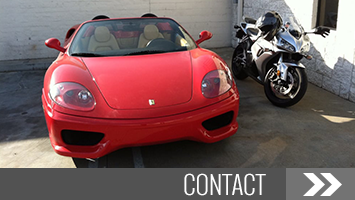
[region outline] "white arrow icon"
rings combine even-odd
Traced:
[[[313,196],[321,189],[322,189],[325,184],[313,173],[304,173],[305,176],[314,183],[314,185],[308,192],[303,195],[305,196]],[[320,196],[331,196],[342,184],[330,173],[321,173],[323,177],[327,179],[331,184],[331,186]]]
[[[331,183],[331,186],[320,196],[331,196],[342,184],[330,173],[321,173],[323,176],[324,177]]]
[[[304,175],[314,183],[314,186],[305,194],[303,195],[306,196],[314,196],[324,185],[324,184],[315,174],[311,173],[304,173]]]

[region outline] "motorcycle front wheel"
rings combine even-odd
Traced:
[[[235,79],[242,80],[246,79],[248,76],[246,72],[244,71],[243,66],[245,63],[246,59],[244,54],[244,50],[242,46],[243,43],[240,43],[236,48],[233,54],[232,61],[232,72]]]
[[[285,81],[281,80],[277,75],[277,71],[276,67],[272,67],[268,72],[265,78],[264,87],[264,91],[266,96],[271,103],[279,107],[288,107],[293,105],[297,103],[302,99],[306,92],[308,83],[308,79],[304,68],[297,68],[289,67],[288,70],[287,80]]]

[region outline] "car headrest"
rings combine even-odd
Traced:
[[[158,28],[154,25],[146,25],[144,29],[144,36],[146,39],[151,40],[158,38],[160,33],[159,32]]]
[[[110,40],[111,36],[111,34],[108,28],[104,26],[100,26],[95,29],[95,34],[94,32],[95,39],[99,42],[106,42]]]

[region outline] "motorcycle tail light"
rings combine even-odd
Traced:
[[[88,111],[93,110],[96,104],[94,97],[92,95],[89,90],[88,90],[83,86],[79,84],[71,82],[61,82],[63,83],[58,83],[50,87],[49,97],[57,104],[63,107],[74,110],[83,111]]]
[[[204,78],[201,85],[202,94],[207,98],[212,98],[217,97],[227,92],[231,89],[232,85],[232,79],[230,75],[226,71],[222,70],[215,70],[210,72],[204,77]]]

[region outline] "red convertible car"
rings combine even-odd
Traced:
[[[191,140],[208,143],[219,141],[236,133],[238,126],[236,119],[239,107],[239,95],[227,64],[216,54],[210,51],[199,47],[200,43],[211,38],[212,34],[207,31],[201,32],[200,37],[196,42],[175,20],[168,18],[151,17],[137,18],[99,19],[88,21],[72,27],[67,33],[63,47],[58,39],[50,38],[45,43],[48,47],[56,49],[60,52],[57,58],[48,69],[45,75],[42,97],[44,112],[51,143],[55,152],[61,155],[79,158],[98,158],[121,148],[170,142],[180,140]]]

